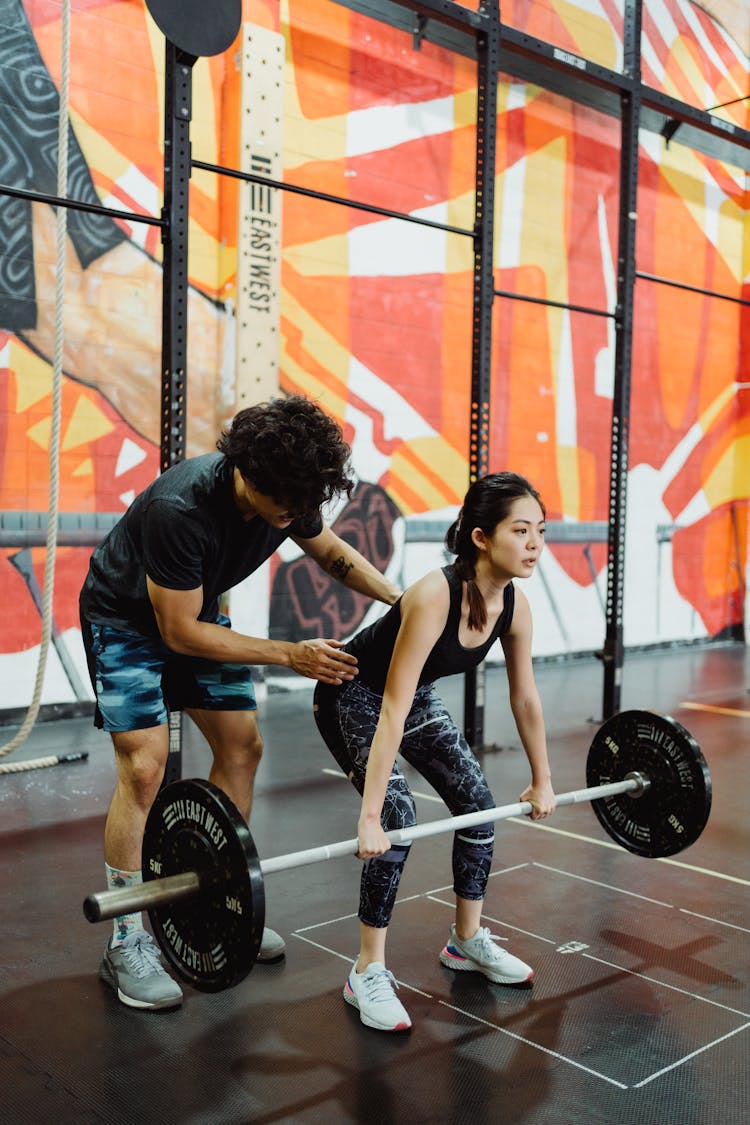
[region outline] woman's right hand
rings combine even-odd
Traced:
[[[382,855],[390,849],[390,842],[379,822],[359,820],[357,833],[358,845],[357,858],[366,859]]]

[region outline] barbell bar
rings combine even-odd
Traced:
[[[201,991],[218,991],[239,983],[253,967],[260,947],[265,914],[264,877],[272,873],[358,853],[358,840],[348,839],[260,861],[247,825],[229,798],[208,780],[179,780],[161,789],[147,819],[143,845],[143,884],[92,893],[84,900],[83,912],[91,923],[143,909],[148,910],[155,935],[165,955],[179,975]],[[683,850],[697,839],[708,820],[711,804],[711,778],[701,749],[687,730],[670,717],[647,711],[624,711],[606,721],[594,737],[587,758],[587,788],[556,795],[558,808],[589,801],[607,834],[625,849],[641,856],[667,856]],[[401,829],[387,834],[391,844],[402,844],[440,833],[530,814],[531,802],[519,802]]]
[[[84,912],[89,921],[97,922],[135,911],[186,900],[200,894],[209,885],[206,875],[196,871],[189,871],[171,876],[155,879],[143,884],[112,889],[91,894],[84,902]],[[531,802],[519,802],[429,822],[390,832],[388,838],[390,845],[409,844],[414,840],[477,825],[529,814],[534,810]],[[260,861],[260,871],[263,876],[331,859],[356,855],[359,849],[358,839],[354,838],[315,847]],[[556,804],[560,807],[628,793],[633,797],[642,795],[651,784],[646,777],[633,772],[620,782],[586,788],[557,795]],[[187,783],[197,791],[207,784],[200,779],[192,779]]]

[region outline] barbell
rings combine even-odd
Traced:
[[[249,973],[258,957],[265,918],[264,876],[275,872],[358,853],[358,841],[353,838],[260,861],[249,828],[232,802],[216,785],[201,779],[177,780],[160,790],[147,818],[142,851],[143,884],[92,893],[82,903],[86,919],[95,922],[139,910],[148,910],[154,934],[168,962],[182,979],[201,991],[214,992],[235,986]],[[589,801],[606,833],[623,848],[639,856],[664,857],[682,851],[698,839],[709,817],[712,793],[710,775],[702,751],[690,733],[673,718],[648,711],[623,711],[606,721],[594,736],[587,756],[586,788],[557,795],[557,807]],[[388,833],[392,846],[464,827],[530,814],[533,806],[527,801],[425,823]]]

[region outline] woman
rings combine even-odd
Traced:
[[[359,858],[364,859],[359,908],[361,949],[344,988],[344,999],[359,1009],[362,1023],[386,1031],[406,1030],[412,1022],[395,993],[396,981],[384,965],[387,928],[410,845],[389,846],[387,832],[416,824],[414,800],[396,762],[398,751],[434,787],[454,815],[492,808],[495,803],[478,762],[435,691],[434,681],[441,676],[465,672],[482,662],[497,637],[503,646],[513,715],[531,769],[531,782],[520,798],[533,804],[532,819],[542,819],[554,810],[542,708],[534,680],[531,656],[532,623],[528,601],[512,580],[531,576],[543,548],[545,513],[541,498],[526,479],[514,473],[493,473],[471,484],[458,517],[447,533],[446,545],[457,557],[453,564],[431,572],[411,586],[382,618],[356,635],[345,648],[358,657],[358,677],[339,686],[317,684],[315,695],[316,724],[333,755],[363,797],[358,825]],[[500,947],[480,921],[492,857],[494,834],[492,821],[454,834],[453,865],[456,918],[439,959],[448,969],[478,971],[495,983],[515,984],[531,980],[533,969]]]

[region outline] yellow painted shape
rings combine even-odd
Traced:
[[[216,91],[211,79],[211,73],[208,60],[204,58],[199,58],[193,68],[192,94],[191,146],[194,154],[200,154],[200,159],[210,163],[218,163],[218,148],[221,138],[221,130],[216,128],[216,116],[215,107]],[[206,193],[216,200],[219,192],[219,177],[213,174],[211,190]]]
[[[566,137],[558,137],[535,152],[528,153],[525,158],[524,198],[519,266],[532,265],[541,269],[547,280],[548,289],[546,295],[549,299],[564,302],[568,300],[567,277],[567,185],[568,161]],[[495,223],[495,261],[500,261],[500,242],[502,223]],[[496,198],[502,199],[504,176],[498,176],[496,182]]]
[[[348,113],[312,120],[305,117],[300,103],[294,78],[294,63],[290,38],[288,5],[283,1],[280,8],[281,20],[281,29],[286,45],[286,79],[284,89],[284,166],[287,171],[311,161],[318,162],[342,160],[346,155],[346,140]]]
[[[705,231],[707,210],[705,195],[696,191],[696,186],[706,183],[707,178],[712,179],[705,166],[705,157],[681,145],[673,145],[668,153],[664,150],[660,167],[660,174],[673,190],[700,230]],[[716,238],[716,248],[728,270],[739,285],[747,271],[745,261],[750,252],[748,241],[744,236],[747,214],[732,199],[724,199],[718,211],[718,228]]]
[[[61,451],[67,451],[97,440],[113,430],[113,424],[92,400],[82,394],[76,403],[61,443]]]
[[[463,273],[473,268],[474,241],[466,236],[447,234],[446,239],[446,273]],[[474,227],[475,203],[475,193],[471,191],[448,201],[447,210],[447,223],[454,226],[470,230]]]
[[[477,114],[477,94],[476,89],[470,89],[459,93],[454,96],[454,128],[460,128],[469,125],[475,125]],[[507,86],[502,87],[506,92],[507,97]]]
[[[577,447],[558,445],[557,450],[558,481],[561,497],[562,517],[574,520],[580,519],[580,482],[578,452]]]
[[[679,35],[670,46],[670,56],[664,78],[665,92],[672,93],[678,100],[699,106],[707,104],[704,100],[708,95],[708,85],[696,60],[696,53],[699,49],[694,41]],[[679,86],[672,84],[671,90],[667,90],[670,74],[676,74],[689,83],[690,89],[686,92],[684,81],[680,82]]]
[[[106,169],[108,178],[115,181],[125,174],[131,165],[131,161],[127,158],[97,130],[93,128],[82,115],[71,108],[70,113],[71,123],[82,148],[86,155],[89,166],[95,169]]]
[[[409,441],[408,456],[396,449],[392,457],[390,469],[391,478],[402,480],[407,487],[423,501],[422,511],[434,511],[455,503],[465,490],[466,480],[466,460],[437,435]],[[414,462],[416,458],[430,471],[423,473]],[[441,479],[440,486],[431,478],[437,474]]]
[[[27,430],[27,437],[44,450],[48,450],[50,445],[51,425],[51,418],[45,418]]]
[[[52,394],[52,370],[48,363],[12,340],[10,349],[9,366],[15,375],[16,393],[16,412],[20,413]]]
[[[86,458],[77,468],[72,471],[71,475],[74,477],[93,476],[94,468],[92,458]]]
[[[735,396],[736,388],[734,383],[728,383],[720,392],[713,401],[703,412],[698,419],[698,423],[704,434],[708,433],[717,417],[728,403]]]
[[[607,20],[595,16],[589,11],[582,11],[579,5],[556,0],[554,6],[555,10],[576,43],[575,53],[613,70],[617,68],[618,59],[616,43],[612,27]]]
[[[711,508],[715,509],[724,504],[744,499],[750,499],[750,435],[739,436],[726,451],[709,475],[703,489]]]

